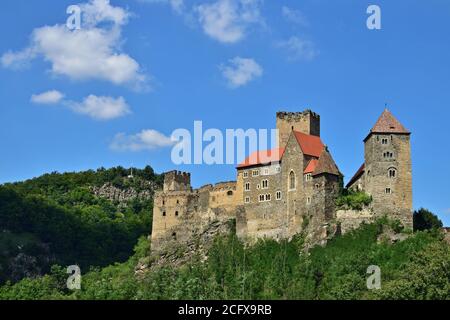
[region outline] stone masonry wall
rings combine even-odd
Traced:
[[[365,141],[365,159],[366,163],[365,180],[365,189],[373,198],[372,206],[376,209],[377,214],[382,215],[386,214],[394,219],[399,219],[407,228],[412,228],[412,184],[411,161],[409,136],[397,134],[373,134]],[[389,169],[396,169],[396,177],[389,177]],[[393,157],[385,157],[384,154],[388,152],[391,153]],[[387,143],[383,145],[382,140],[387,138]],[[391,193],[386,192],[387,187]]]

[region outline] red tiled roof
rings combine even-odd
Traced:
[[[388,109],[385,109],[379,118],[374,126],[371,130],[371,133],[399,133],[408,134],[410,133],[392,114]]]
[[[293,131],[295,137],[301,148],[303,153],[306,155],[312,156],[318,158],[319,158],[324,148],[324,145],[321,140],[320,137],[316,136],[310,135],[296,131]]]
[[[360,178],[363,173],[364,173],[365,169],[365,164],[364,162],[355,174],[350,180],[347,184],[346,186],[347,188],[349,187]]]
[[[326,173],[338,176],[342,176],[336,164],[331,155],[326,147],[323,150],[317,163],[317,165],[313,173],[314,176]]]
[[[285,149],[283,148],[275,148],[271,150],[257,151],[255,151],[240,164],[239,164],[237,168],[241,168],[259,165],[263,164],[267,164],[280,161],[284,153]]]
[[[314,171],[317,165],[318,161],[317,159],[314,159],[310,160],[304,171],[304,174],[315,172]]]

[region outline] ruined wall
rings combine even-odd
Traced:
[[[340,233],[344,234],[352,230],[356,229],[364,222],[369,223],[375,220],[376,215],[371,208],[366,208],[362,210],[338,210],[336,213],[336,220],[340,226]]]
[[[293,130],[302,132],[311,135],[320,136],[320,116],[317,114],[309,110],[302,112],[277,112],[276,117],[276,126],[279,131],[279,146],[283,148],[286,144],[292,131]]]
[[[218,183],[212,187],[209,193],[209,204],[210,208],[224,208],[230,215],[238,204],[240,198],[237,192],[237,185],[235,181],[230,182],[226,182]]]
[[[154,252],[159,251],[174,243],[183,244],[191,242],[193,237],[198,234],[210,224],[215,221],[223,221],[236,217],[234,200],[236,196],[236,182],[228,182],[215,185],[207,185],[195,190],[190,189],[190,177],[186,173],[176,172],[176,175],[172,172],[165,175],[165,189],[156,193],[154,200],[152,234],[152,238],[151,247]],[[171,189],[185,189],[180,191]]]

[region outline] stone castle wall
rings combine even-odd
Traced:
[[[188,174],[181,172],[171,172],[167,177],[168,181],[165,181],[166,188],[156,193],[154,200],[152,235],[152,250],[157,251],[166,244],[174,241],[178,243],[186,243],[192,240],[192,236],[208,226],[211,222],[215,221],[228,220],[235,217],[236,205],[236,182],[229,182],[219,183],[215,185],[207,185],[195,190],[190,189],[190,180]]]

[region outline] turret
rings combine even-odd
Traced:
[[[277,112],[276,117],[276,123],[278,131],[279,137],[279,146],[283,148],[286,144],[290,135],[293,130],[301,132],[309,135],[320,136],[320,115],[315,113],[310,110],[307,110],[302,112]]]
[[[164,183],[163,190],[164,192],[173,191],[190,191],[191,189],[190,173],[186,172],[175,171],[171,171],[164,174]]]

